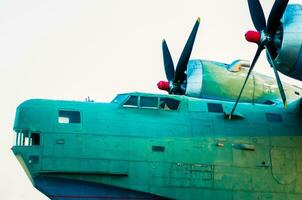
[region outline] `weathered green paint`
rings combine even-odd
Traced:
[[[243,67],[237,72],[232,72],[228,70],[229,65],[223,63],[211,61],[202,60],[202,71],[203,69],[202,78],[202,97],[205,98],[218,99],[230,101],[235,101],[237,98],[247,74],[249,68]],[[241,97],[241,102],[245,102],[262,103],[268,100],[275,101],[280,101],[280,95],[278,87],[274,78],[256,72],[252,72],[251,76],[248,80],[244,90]],[[283,82],[283,86],[288,100],[290,102],[298,98],[302,92],[301,88],[291,85],[287,83]]]
[[[224,101],[191,98],[184,96],[163,95],[139,93],[130,93],[126,95],[170,97],[181,101],[178,111],[169,110],[138,108],[126,108],[122,106],[124,101],[105,103],[47,100],[34,99],[26,101],[17,108],[14,130],[28,134],[34,132],[39,132],[41,136],[41,144],[37,146],[14,146],[13,150],[15,154],[22,157],[32,177],[39,175],[62,177],[111,185],[150,193],[175,199],[275,199],[302,199],[302,118],[299,101],[294,102],[286,109],[279,105],[250,104],[246,103],[239,104],[236,113],[242,115],[242,119],[226,120],[223,113],[208,112],[207,102],[222,104],[224,110],[227,114],[232,108],[233,103]],[[58,124],[58,110],[80,111],[81,123],[77,124]],[[265,113],[281,114],[282,122],[269,122]],[[39,156],[39,161],[30,160],[32,156]],[[153,146],[161,146],[158,151],[152,151]]]

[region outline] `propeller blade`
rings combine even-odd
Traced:
[[[275,2],[273,6],[269,15],[269,17],[267,23],[267,31],[270,33],[275,33],[280,23],[280,19],[281,19],[289,1],[290,0],[275,0]]]
[[[175,73],[173,61],[170,53],[169,49],[165,40],[163,40],[162,43],[163,58],[165,71],[166,76],[168,81],[170,81],[174,79],[174,75]]]
[[[260,32],[266,28],[266,24],[265,17],[262,7],[259,1],[260,0],[248,0],[248,4],[250,13],[254,26],[256,29],[256,30]]]
[[[264,49],[263,46],[261,46],[259,45],[253,60],[248,72],[245,80],[238,97],[237,98],[237,99],[231,112],[228,117],[229,117],[230,120],[236,108],[241,96],[248,79],[258,59],[263,49]]]
[[[267,51],[267,53],[269,60],[274,72],[276,79],[276,80],[278,87],[283,103],[286,108],[287,106],[287,102],[286,97],[282,83],[277,70],[275,65],[274,64],[273,59],[272,59],[270,51],[268,47],[266,47]]]
[[[182,52],[176,67],[176,70],[174,80],[173,82],[176,83],[182,83],[187,75],[183,72],[185,72],[187,68],[187,66],[191,53],[194,43],[197,32],[200,22],[200,18],[198,18],[187,41],[185,46]]]

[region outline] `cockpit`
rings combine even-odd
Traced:
[[[171,110],[178,110],[180,103],[180,101],[176,99],[169,97],[154,96],[146,95],[139,95],[121,94],[116,96],[116,98],[111,102],[120,104],[122,108],[133,108],[150,109]]]

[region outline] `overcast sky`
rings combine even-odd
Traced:
[[[229,63],[238,58],[251,60],[256,50],[256,45],[245,42],[244,33],[253,28],[249,14],[246,0],[213,0],[209,1],[185,0],[181,1],[173,0],[156,1],[130,0],[113,0],[79,1],[73,0],[31,1],[0,0],[0,88],[2,93],[1,97],[0,128],[0,157],[1,161],[0,180],[0,199],[14,199],[18,200],[47,199],[33,187],[10,150],[14,140],[12,127],[16,107],[24,100],[32,98],[42,98],[76,100],[83,100],[88,96],[97,101],[108,101],[118,93],[132,91],[157,92],[156,83],[160,80],[165,80],[162,58],[161,42],[164,37],[167,41],[175,63],[197,18],[201,16],[201,22],[191,57]],[[254,70],[273,75],[263,54]],[[274,1],[270,0],[263,0],[262,4],[267,16]],[[301,84],[281,75],[281,79],[301,86]],[[298,0],[292,2],[302,2]]]

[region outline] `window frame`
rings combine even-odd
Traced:
[[[22,130],[16,130],[15,132],[16,134],[15,139],[14,146],[18,146],[35,147],[39,147],[43,145],[42,135],[40,131],[36,131]],[[34,143],[33,135],[38,135],[38,144]]]
[[[135,95],[129,95],[129,97],[125,99],[122,103],[122,107],[125,108],[139,108],[140,98],[139,97],[141,96]],[[136,106],[134,105],[129,105],[131,104],[125,105],[128,101],[129,100],[131,100],[129,99],[133,97],[137,97],[137,105]]]
[[[146,109],[150,109],[159,110],[159,97],[158,96],[154,97],[155,96],[139,96],[139,108]],[[141,103],[141,99],[142,97],[145,98],[156,98],[157,100],[157,102],[156,107],[148,106],[142,106]]]
[[[181,101],[173,98],[167,97],[159,97],[159,110],[168,111],[178,111],[180,107],[181,103]],[[169,108],[169,109],[162,108],[160,104],[161,104],[161,99],[168,99],[173,101],[178,102],[177,109],[173,109]]]
[[[181,106],[182,101],[181,100],[172,98],[168,96],[154,96],[144,95],[132,94],[134,95],[129,94],[128,98],[124,98],[126,99],[122,102],[121,103],[120,107],[123,108],[129,108],[142,109],[157,110],[174,112],[179,110]],[[178,102],[177,109],[165,109],[160,107],[161,98],[162,99],[170,99],[170,100]],[[141,103],[141,99],[145,97],[146,98],[156,98],[157,100],[157,107],[147,106],[142,106]],[[132,97],[137,97],[137,106],[125,105],[125,103]]]
[[[64,109],[58,109],[57,116],[57,123],[60,124],[70,124],[75,125],[82,124],[82,114],[80,110],[76,110]],[[64,112],[69,113],[67,112],[74,113],[78,113],[78,116],[76,116],[77,120],[74,121],[76,122],[70,122],[70,117],[71,118],[74,117],[70,115],[69,117],[61,116],[60,116],[60,112]],[[68,118],[69,120],[68,122],[60,122],[60,118],[62,119],[64,118]]]

